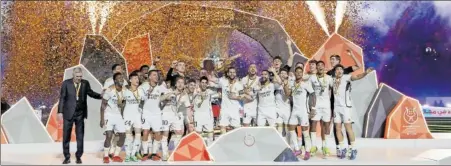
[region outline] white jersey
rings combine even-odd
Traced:
[[[170,99],[162,101],[161,100],[162,111],[165,112],[172,112],[176,113],[177,112],[176,101],[176,96],[171,94]],[[167,93],[171,93],[175,90],[169,89],[168,89]]]
[[[269,83],[265,85],[259,85],[258,98],[258,107],[260,111],[260,109],[271,108],[275,108],[276,106],[275,100],[275,96],[274,94],[275,90],[279,88],[279,85],[273,83]]]
[[[109,77],[111,78],[106,79],[104,83],[103,88],[106,89],[115,84],[114,83],[113,77]],[[128,85],[128,83],[125,79],[123,85],[124,86]]]
[[[250,76],[247,76],[241,79],[241,84],[242,84],[244,89],[248,89],[247,88],[251,89],[251,94],[254,99],[256,98],[257,93],[258,89],[257,87],[259,83],[260,77],[256,76],[253,80],[248,77]],[[247,103],[244,103],[245,106],[250,106],[248,107],[256,108],[257,106],[257,101],[255,100],[253,100]]]
[[[144,100],[143,113],[160,114],[161,114],[161,110],[159,105],[160,103],[160,97],[165,94],[167,93],[167,89],[163,86],[165,85],[158,85],[154,87],[151,87],[149,83],[143,83],[140,87],[144,93],[143,100]]]
[[[211,102],[213,99],[218,97],[218,94],[215,92],[209,89],[206,89],[205,92],[201,92],[196,95],[193,102],[194,106],[194,111],[197,112],[209,112],[212,110],[211,103]]]
[[[118,103],[119,101],[124,99],[124,93],[125,87],[123,88],[121,92],[118,92],[115,87],[111,87],[106,90],[103,96],[103,100],[107,100],[107,109],[105,109],[105,113],[113,114],[117,114],[120,115],[121,113],[121,111],[118,105]]]
[[[304,82],[304,81],[299,82],[301,83],[297,83],[295,82],[291,87],[293,99],[293,112],[298,111],[305,111],[309,110],[307,108],[308,102],[307,97],[308,93],[313,93],[314,91],[309,81]]]
[[[182,114],[185,115],[187,114],[187,108],[191,106],[190,98],[188,94],[184,93],[177,95],[175,99],[176,103],[176,110],[177,112]]]
[[[136,89],[138,90],[134,91],[134,92],[129,89],[125,89],[124,92],[124,97],[126,101],[126,104],[124,110],[124,114],[127,113],[139,113],[139,107],[140,103],[142,100],[144,95],[144,91],[142,89],[138,88]]]
[[[334,105],[337,106],[342,106],[351,107],[352,105],[350,94],[351,92],[351,75],[347,74],[344,74],[340,79],[334,78],[333,81],[334,101]]]
[[[287,96],[283,88],[284,88],[283,86],[279,86],[275,91],[275,97],[276,105],[279,110],[287,111],[291,111],[290,98],[290,96]],[[293,85],[291,84],[289,83],[289,85]]]
[[[184,92],[183,94],[176,95],[172,95],[169,100],[163,101],[161,102],[162,106],[162,111],[165,112],[172,112],[177,113],[182,112],[182,114],[185,110],[183,109],[189,106],[190,106],[190,104],[188,98],[188,94],[187,96]],[[167,93],[171,93],[176,91],[177,90],[169,89],[168,88]]]
[[[316,75],[311,75],[309,81],[310,81],[315,92],[316,98],[316,108],[330,108],[330,89],[332,86],[333,81],[332,77],[326,74],[324,74],[324,76],[320,78]]]
[[[237,111],[238,113],[240,106],[240,102],[237,100],[232,100],[228,98],[229,93],[233,93],[237,95],[238,96],[241,92],[242,94],[243,87],[241,83],[242,82],[236,81],[232,84],[230,84],[229,80],[226,78],[222,77],[218,82],[219,89],[220,88],[222,88],[222,97],[221,110],[226,111]]]

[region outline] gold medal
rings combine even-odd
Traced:
[[[334,84],[333,88],[334,94],[338,95],[338,89],[341,82],[341,78],[335,78]]]
[[[138,102],[140,98],[139,93],[137,88],[135,91],[132,91],[133,95]]]
[[[292,93],[291,95],[293,96],[294,92],[298,92],[297,91],[301,85],[302,84],[302,80],[300,83],[295,83],[295,88]]]
[[[123,91],[120,92],[120,93],[116,90],[118,89],[115,89],[118,100],[117,102],[119,107],[121,107],[123,103]]]

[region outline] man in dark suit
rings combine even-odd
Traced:
[[[92,90],[88,81],[83,79],[82,78],[82,69],[78,67],[73,69],[73,78],[63,81],[58,108],[58,115],[61,121],[63,121],[63,151],[65,159],[63,164],[67,164],[70,163],[70,153],[69,146],[71,138],[72,127],[75,122],[75,129],[77,145],[76,158],[76,164],[82,164],[81,157],[83,153],[84,126],[84,121],[87,117],[87,96],[97,99],[101,99],[101,94],[97,93]]]

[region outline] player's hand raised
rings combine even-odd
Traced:
[[[292,45],[292,42],[290,38],[287,38],[286,43],[289,47],[290,46]]]

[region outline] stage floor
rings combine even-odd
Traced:
[[[356,160],[340,159],[336,158],[334,147],[329,147],[333,154],[326,159],[322,159],[322,154],[319,153],[314,157],[307,161],[291,162],[200,162],[156,162],[152,161],[140,162],[118,163],[109,163],[113,165],[151,165],[155,164],[160,165],[166,164],[207,165],[275,165],[297,165],[301,164],[318,165],[360,165],[364,164],[379,165],[428,165],[451,164],[451,134],[434,134],[435,139],[418,139],[414,140],[410,139],[383,139],[357,138],[356,143],[358,150],[358,154]],[[54,143],[15,144],[1,144],[1,165],[59,165],[63,162],[62,146],[59,141]],[[103,148],[103,141],[85,141],[84,146],[83,165],[97,165],[102,164]],[[72,159],[71,164],[75,164],[75,160],[76,142],[70,143],[70,149],[72,153]],[[120,156],[124,158],[124,153]],[[333,143],[333,140],[328,141]]]
[[[446,153],[451,154],[451,149],[402,149],[398,148],[394,149],[379,149],[365,148],[359,150],[358,156],[355,160],[341,159],[336,158],[335,154],[325,159],[319,154],[307,161],[291,162],[278,162],[279,165],[297,165],[301,163],[316,165],[330,164],[337,165],[352,165],[361,164],[384,165],[395,165],[393,164],[402,165],[436,165],[440,163],[433,157],[428,157],[428,156]],[[63,155],[45,154],[29,154],[25,155],[21,154],[11,154],[1,153],[1,164],[3,165],[7,164],[22,165],[33,165],[37,164],[42,165],[58,165],[62,163],[63,159]],[[234,165],[240,164],[259,165],[266,165],[277,164],[274,162],[264,162],[260,163],[252,162],[247,163],[245,162],[165,162],[146,161],[144,162],[114,163],[109,163],[113,165],[118,165],[131,164],[129,165],[146,164],[177,164],[200,165],[223,165],[227,164]],[[82,158],[83,162],[83,165],[97,165],[102,164],[102,152],[96,153],[85,153]],[[72,157],[71,164],[75,164],[75,157]]]

